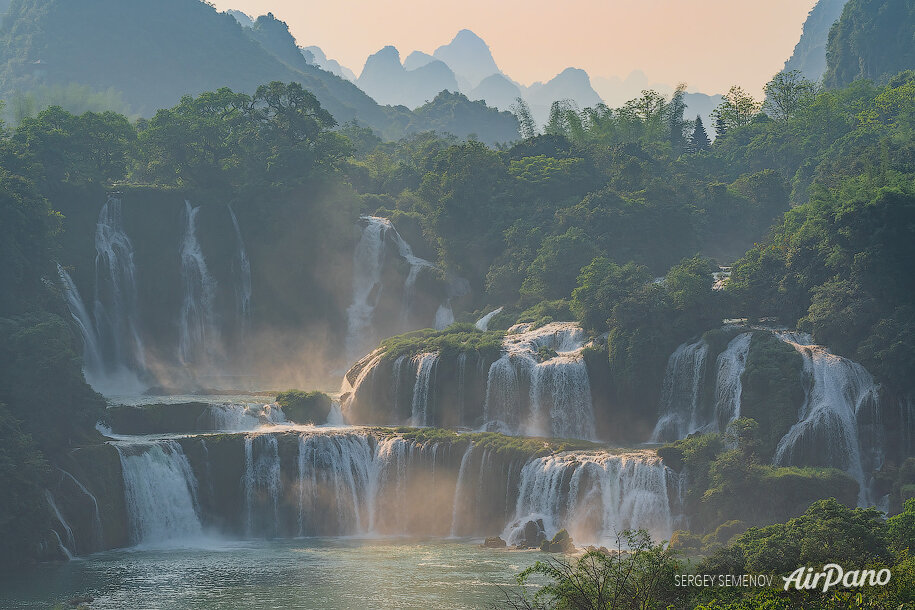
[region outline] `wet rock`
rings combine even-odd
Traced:
[[[486,548],[506,548],[507,544],[501,537],[495,536],[497,537],[487,537],[484,542],[483,546]]]

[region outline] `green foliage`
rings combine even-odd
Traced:
[[[569,302],[563,299],[551,301],[542,301],[522,311],[517,317],[515,323],[529,323],[534,329],[539,328],[551,322],[562,322],[574,320],[574,318],[571,312]]]
[[[43,487],[48,471],[48,465],[30,436],[23,432],[17,420],[4,405],[0,402],[0,485],[3,491],[3,501],[0,505],[0,564],[7,566],[20,566],[30,561],[38,552],[39,536],[49,524]]]
[[[473,351],[489,357],[497,357],[502,347],[501,342],[504,332],[496,331],[481,332],[472,323],[457,323],[440,332],[429,329],[419,330],[389,338],[382,342],[381,346],[385,351],[385,357],[395,359],[401,356],[414,356],[422,353],[437,352],[443,355],[448,355]]]
[[[754,333],[746,359],[745,369],[741,379],[741,415],[759,422],[759,456],[763,462],[770,462],[779,441],[797,420],[805,395],[802,377],[803,365],[802,357],[796,350],[770,333]]]
[[[300,424],[322,424],[326,422],[332,407],[332,399],[326,394],[319,391],[306,392],[299,390],[288,390],[277,395],[276,400],[288,420]]]
[[[592,331],[605,328],[612,313],[614,305],[651,279],[648,269],[630,262],[622,266],[616,264],[605,257],[597,257],[589,264],[582,268],[577,280],[577,286],[572,293],[571,309],[584,328]]]
[[[912,551],[912,545],[915,544],[915,498],[910,498],[905,503],[904,510],[899,514],[889,518],[887,521],[887,532],[891,548],[897,552]]]
[[[626,531],[619,534],[615,552],[590,550],[580,557],[569,561],[563,559],[540,562],[522,572],[518,577],[518,585],[525,588],[546,578],[546,584],[539,586],[531,598],[524,593],[507,594],[506,603],[513,608],[624,608],[663,609],[677,600],[678,594],[674,586],[674,575],[680,568],[675,552],[661,544],[654,543],[646,531]]]

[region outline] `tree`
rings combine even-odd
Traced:
[[[719,137],[728,130],[748,125],[755,115],[759,112],[761,104],[748,94],[740,86],[732,86],[719,105],[713,111],[712,116],[716,121],[716,127]],[[719,131],[719,125],[723,126],[724,130]]]
[[[766,99],[761,108],[773,118],[783,123],[794,117],[803,106],[810,103],[816,97],[817,89],[816,84],[803,77],[802,73],[796,70],[785,72],[779,72],[764,88]]]
[[[697,116],[693,124],[694,125],[693,130],[689,138],[687,151],[691,153],[697,153],[709,150],[711,146],[711,142],[705,129],[704,125],[700,116]]]
[[[523,98],[518,97],[510,109],[518,119],[519,129],[522,139],[527,139],[532,138],[538,135],[538,130],[527,102]]]

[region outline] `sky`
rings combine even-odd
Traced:
[[[300,46],[316,45],[359,75],[367,57],[389,43],[399,48],[402,60],[414,49],[430,53],[440,45],[448,43],[461,28],[471,29],[488,43],[498,66],[513,79],[526,85],[551,78],[568,66],[583,68],[593,77],[625,77],[634,70],[642,70],[652,82],[671,84],[686,82],[689,90],[720,94],[735,84],[756,93],[786,62],[800,36],[803,22],[817,0],[567,0],[563,2],[540,0],[339,0],[320,2],[301,0],[213,0],[218,10],[237,9],[254,16],[270,12],[287,23]]]

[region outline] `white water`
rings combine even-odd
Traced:
[[[845,470],[859,483],[859,505],[870,506],[876,501],[870,494],[869,473],[883,465],[879,447],[871,447],[872,453],[865,455],[859,438],[858,417],[864,409],[874,407],[879,399],[877,386],[872,377],[861,365],[830,353],[823,347],[807,344],[808,338],[783,332],[779,337],[803,355],[806,397],[797,422],[780,441],[777,447],[774,462],[778,465],[791,465],[804,463],[804,456],[814,455],[818,462]]]
[[[742,392],[741,377],[744,371],[751,341],[752,333],[747,332],[740,334],[730,341],[727,347],[718,357],[716,363],[717,370],[715,396],[716,410],[719,422],[730,422],[740,417],[741,394]]]
[[[226,403],[208,406],[208,414],[212,421],[212,431],[252,431],[264,425],[274,425],[288,423],[281,408],[275,404],[248,404]]]
[[[57,531],[52,529],[57,538],[60,548],[68,559],[73,559],[76,542],[71,527],[61,513],[55,501],[53,496],[49,490],[45,489],[45,494],[46,500],[59,525],[63,528],[65,535],[66,545]]]
[[[542,436],[595,439],[595,428],[590,383],[582,354],[585,344],[585,334],[575,323],[554,322],[537,329],[531,329],[529,325],[522,324],[511,327],[503,340],[503,355],[490,366],[488,374],[484,418],[487,428],[510,434],[523,433]],[[523,381],[529,382],[528,396],[523,397],[521,390]],[[543,349],[556,353],[542,360],[539,352]],[[529,410],[525,410],[522,398],[527,398]]]
[[[488,326],[493,317],[494,317],[503,311],[503,307],[501,306],[486,314],[476,321],[475,326],[478,330],[484,331],[484,332],[488,330]]]
[[[131,543],[135,545],[159,545],[170,542],[180,545],[191,539],[201,537],[202,529],[197,501],[197,482],[180,445],[171,439],[150,443],[114,443],[121,460]]]
[[[547,536],[551,537],[561,528],[567,528],[576,545],[612,545],[619,531],[631,529],[646,529],[657,539],[668,540],[675,525],[668,493],[668,478],[676,476],[662,464],[656,454],[649,452],[634,452],[615,456],[604,452],[564,452],[531,460],[522,468],[520,488],[513,517],[501,536],[511,545],[521,541],[525,524],[542,518]]]
[[[443,330],[455,322],[453,310],[451,304],[450,299],[446,299],[439,307],[436,312],[434,326],[435,330]]]
[[[271,434],[245,437],[245,473],[244,477],[246,529],[246,533],[249,537],[262,534],[276,536],[279,517],[280,467],[277,437]]]
[[[88,383],[94,387],[99,386],[105,374],[104,367],[104,358],[98,343],[98,337],[92,320],[76,286],[67,272],[58,263],[57,268],[64,290],[66,302],[71,316],[77,325],[83,341],[83,352],[84,372]]]
[[[99,509],[98,502],[96,498],[78,479],[68,472],[58,467],[58,471],[69,479],[92,503],[93,507],[94,543],[97,548],[101,548],[103,543],[102,538],[102,526]]]
[[[413,357],[411,363],[415,366],[416,374],[412,398],[411,418],[410,425],[415,426],[426,426],[431,425],[430,418],[431,407],[430,402],[432,395],[433,375],[438,358],[438,353],[424,353]]]
[[[669,358],[663,382],[661,400],[660,416],[651,437],[651,442],[662,442],[680,439],[698,431],[710,431],[716,427],[712,417],[701,412],[701,392],[709,346],[701,339],[693,343],[680,345]]]
[[[109,363],[142,370],[145,365],[143,345],[138,331],[137,284],[133,244],[124,230],[121,199],[110,197],[100,211],[96,227],[95,243],[96,251],[95,269],[96,277],[94,313],[96,330],[107,353]]]
[[[252,307],[252,291],[251,268],[244,242],[237,218],[232,208],[230,204],[227,207],[231,217],[236,237],[236,256],[233,262],[233,270],[237,276],[235,285],[236,303],[236,309],[240,324],[240,332],[243,337],[250,322]]]
[[[373,344],[377,339],[371,328],[374,311],[379,301],[383,289],[381,278],[386,252],[385,237],[390,224],[386,219],[371,217],[361,217],[366,223],[354,252],[353,261],[353,282],[352,286],[353,298],[351,305],[347,309],[347,333],[345,343],[345,348],[348,362],[356,359],[366,346]]]
[[[182,308],[179,315],[179,345],[178,354],[181,364],[205,364],[211,356],[218,352],[219,334],[215,321],[214,306],[216,283],[209,273],[202,250],[197,238],[197,216],[201,208],[191,206],[190,201],[185,201],[185,231],[180,248],[181,270],[184,294]]]
[[[461,459],[455,490],[455,499],[453,505],[450,535],[453,537],[457,536],[459,524],[459,519],[461,515],[461,500],[465,498],[464,481],[466,477],[466,470],[474,448],[473,443],[469,443],[467,448]]]

